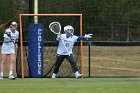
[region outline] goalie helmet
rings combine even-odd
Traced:
[[[67,33],[71,34],[72,36],[74,33],[74,28],[70,25],[68,25],[64,27],[64,32]]]

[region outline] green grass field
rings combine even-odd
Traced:
[[[5,80],[1,80],[0,83],[0,93],[139,93],[140,91],[140,78],[83,78],[79,79],[71,78],[59,78],[55,79],[47,78],[25,78],[24,80],[20,78],[18,78],[15,80],[9,80],[6,78],[3,79]]]
[[[15,80],[10,80],[6,78],[3,79],[5,80],[0,80],[0,93],[140,93],[140,78],[83,78],[79,79],[71,78],[59,78],[55,79],[47,78],[25,78],[23,81],[20,77]],[[91,52],[91,76],[133,76],[140,77],[140,48],[139,46],[127,47],[100,47],[93,46]],[[88,76],[88,56],[87,58],[88,52],[87,47],[84,47],[84,57],[83,55],[84,63],[84,76]],[[6,63],[5,76],[9,75],[8,74],[9,68],[8,62]]]

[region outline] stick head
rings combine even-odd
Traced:
[[[51,22],[49,26],[49,29],[55,34],[60,34],[61,30],[61,24],[58,22]]]

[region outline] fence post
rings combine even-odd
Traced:
[[[89,67],[88,71],[89,73],[89,77],[88,75],[89,79],[91,77],[90,70],[90,66],[91,68],[90,63],[90,54],[91,56],[90,51],[91,45],[91,41],[89,41],[88,44],[88,55]]]

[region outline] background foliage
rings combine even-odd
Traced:
[[[88,33],[93,33],[94,35],[94,41],[139,41],[140,39],[140,1],[138,0],[39,0],[39,13],[57,13],[79,13],[83,14],[83,34]],[[0,0],[1,5],[0,8],[0,14],[1,12],[0,19],[0,24],[4,23],[11,19],[16,21],[19,22],[19,17],[17,16],[21,13],[33,13],[33,9],[32,6],[33,0]],[[0,32],[0,35],[2,36],[2,32]],[[50,38],[54,38],[52,37],[50,36]],[[2,39],[2,37],[1,36],[0,39]],[[77,34],[77,32],[74,33]]]

